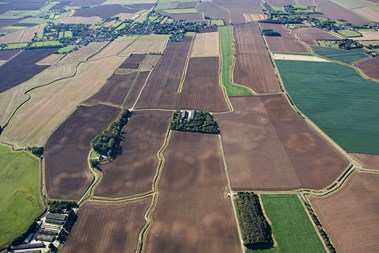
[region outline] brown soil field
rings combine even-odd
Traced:
[[[131,8],[120,5],[114,4],[116,5],[106,5],[96,6],[88,8],[84,8],[76,10],[74,16],[86,17],[90,17],[97,16],[102,18],[103,19],[111,17],[121,13],[134,13],[139,11],[140,9],[135,8]]]
[[[141,63],[145,57],[145,54],[133,54],[128,57],[128,59],[119,67],[123,68],[132,69],[138,69]]]
[[[214,0],[213,2],[218,5],[228,10],[230,15],[232,25],[233,24],[243,24],[246,22],[245,18],[243,14],[245,13],[249,13],[254,14],[262,13],[262,1],[260,0],[232,0],[234,1],[226,0]]]
[[[229,111],[222,88],[219,84],[219,57],[201,57],[199,58],[191,58],[189,62],[185,80],[183,84],[183,88],[178,98],[177,108],[184,109],[198,109],[216,112],[220,112]]]
[[[62,59],[58,62],[61,64],[73,63],[86,61],[92,56],[96,54],[101,50],[107,45],[107,42],[93,42],[95,43],[91,43],[88,45],[79,49],[79,50],[72,52],[68,54]]]
[[[124,40],[120,41],[117,40],[113,41],[106,46],[107,47],[102,48],[100,52],[99,52],[91,58],[91,60],[95,60],[104,58],[112,56],[118,55],[134,41],[134,38],[131,37]]]
[[[316,41],[317,40],[337,40],[341,39],[327,32],[317,28],[313,27],[300,27],[302,28],[297,28],[292,30],[294,34],[296,34],[300,40],[309,45],[318,45]]]
[[[94,25],[100,22],[101,22],[101,18],[96,16],[92,17],[75,17],[71,16],[73,17],[68,17],[60,18],[61,22],[65,24],[85,24]]]
[[[209,17],[212,19],[219,19],[223,20],[225,24],[229,24],[231,23],[231,19],[227,10],[219,6],[212,2],[199,2],[199,3],[196,8],[198,12],[202,12],[205,17]]]
[[[366,60],[362,61],[359,62],[354,65],[356,67],[363,73],[367,76],[374,79],[379,80],[379,73],[378,69],[379,63],[379,57],[374,57]]]
[[[34,50],[27,50],[23,51],[8,62],[0,67],[1,74],[0,85],[0,93],[5,91],[31,78],[35,75],[39,73],[49,66],[40,66],[35,64],[47,56],[56,52],[56,49],[36,49]]]
[[[229,114],[215,115],[221,130],[221,135],[232,188],[236,190],[283,190],[304,188],[315,189],[321,189],[332,183],[345,169],[349,163],[297,115],[289,105],[284,96],[279,95],[272,96],[231,98],[235,111]]]
[[[92,175],[89,169],[87,159],[91,148],[90,143],[93,138],[103,130],[117,117],[120,112],[119,108],[101,105],[97,105],[91,107],[81,106],[63,123],[56,129],[47,142],[44,153],[45,162],[46,187],[49,198],[56,199],[64,199],[79,200],[91,181]]]
[[[318,6],[323,14],[328,17],[332,19],[343,19],[353,24],[354,25],[359,25],[366,24],[369,22],[368,21],[357,15],[353,12],[335,3],[330,0],[315,0],[315,2]]]
[[[353,153],[348,154],[350,155],[358,161],[363,167],[373,169],[373,168],[378,169],[379,169],[379,155],[363,154]]]
[[[292,4],[296,4],[296,1],[292,0],[267,0],[268,3],[273,6],[282,6]]]
[[[185,37],[183,41],[179,42],[169,42],[157,65],[153,70],[145,86],[137,103],[136,108],[174,108],[176,101],[176,93],[180,82],[187,57],[192,41],[192,37]]]
[[[233,75],[233,80],[238,84],[244,85],[251,88],[258,93],[276,92],[280,90],[276,75],[275,74],[274,69],[265,46],[258,24],[254,22],[245,24],[235,25],[233,28],[235,44],[235,65]]]
[[[379,31],[369,31],[359,30],[359,33],[361,33],[362,37],[357,37],[351,39],[362,41],[372,41],[379,40]]]
[[[47,139],[51,134],[61,123],[65,119],[74,111],[79,103],[87,99],[98,91],[106,82],[106,81],[123,62],[125,58],[115,56],[94,61],[85,62],[80,65],[76,74],[74,77],[58,81],[53,84],[34,90],[30,92],[31,99],[23,106],[19,109],[8,125],[4,130],[1,137],[12,143],[22,147],[35,145],[39,146],[43,146]]]
[[[114,74],[108,79],[106,83],[97,93],[83,103],[90,104],[95,104],[99,102],[108,103],[118,106],[122,106],[128,93],[130,90],[138,74],[139,73],[135,71],[127,75],[122,75]]]
[[[71,1],[72,0],[67,0],[69,1],[62,1],[59,3],[55,5],[51,8],[49,9],[52,10],[63,10],[64,8],[65,7],[69,5]]]
[[[12,114],[20,104],[28,99],[28,96],[23,93],[26,91],[38,86],[44,85],[53,82],[62,78],[73,76],[75,73],[76,65],[78,64],[74,63],[73,64],[55,65],[48,68],[36,75],[30,79],[0,94],[0,108],[2,108],[0,111],[0,125],[4,126]]]
[[[196,7],[199,2],[195,1],[193,2],[183,2],[179,3],[178,7],[176,8],[179,9],[194,8]]]
[[[289,52],[308,53],[308,51],[306,47],[298,41],[296,41],[295,35],[289,32],[288,30],[284,29],[282,25],[278,24],[275,24],[263,23],[261,24],[260,24],[262,29],[272,29],[277,32],[278,32],[282,35],[278,37],[276,36],[265,36],[267,42],[269,46],[270,51],[275,52]]]
[[[124,106],[127,108],[132,108],[132,107],[135,103],[142,89],[144,84],[145,84],[150,72],[146,72],[145,70],[144,72],[140,71],[138,76],[127,96],[125,102],[123,106]]]
[[[193,252],[243,252],[238,234],[236,220],[232,208],[231,202],[226,195],[226,178],[220,149],[218,135],[172,132],[170,143],[164,155],[166,161],[159,184],[159,197],[157,206],[153,214],[153,223],[148,235],[145,253],[158,252],[172,253]]]
[[[15,56],[22,51],[17,49],[15,50],[4,50],[0,51],[0,60],[8,60]]]
[[[338,252],[354,253],[359,252],[377,252],[379,245],[379,232],[378,228],[379,224],[379,199],[378,195],[379,187],[379,174],[374,174],[354,173],[343,188],[336,193],[324,198],[311,198],[311,202],[319,218],[335,247]]]
[[[200,33],[196,34],[192,47],[190,55],[190,57],[208,57],[217,56],[217,58],[220,54],[219,45],[220,44],[219,40],[219,36],[218,32],[210,32],[208,33]]]
[[[146,55],[144,59],[141,63],[140,67],[140,71],[149,71],[154,67],[155,67],[159,60],[161,56],[159,55]]]
[[[373,22],[379,22],[379,10],[375,9],[371,7],[364,7],[360,8],[352,9],[353,12],[358,15],[364,18],[365,19],[369,20]]]
[[[169,37],[165,35],[149,35],[145,36],[141,36],[120,53],[120,56],[124,56],[127,57],[131,54],[138,54],[159,53],[163,53],[164,50],[168,41]]]
[[[265,19],[265,15],[263,14],[253,14],[245,13],[242,15],[244,15],[246,22],[251,22],[264,20]]]
[[[62,54],[52,54],[48,56],[36,63],[38,65],[49,65],[49,66],[57,63],[64,55]]]
[[[152,190],[153,179],[158,166],[158,160],[157,153],[163,144],[171,115],[171,112],[155,111],[132,112],[133,114],[130,121],[124,130],[124,139],[121,144],[122,152],[120,156],[112,162],[101,166],[103,177],[100,183],[95,190],[95,195],[106,197],[123,197],[150,191]]]
[[[144,217],[152,198],[147,198],[142,200],[115,204],[88,202],[81,207],[78,213],[78,219],[62,251],[64,253],[70,253],[74,252],[87,253],[121,252],[126,253],[135,253],[137,249],[139,234],[146,223]]]
[[[100,5],[106,1],[104,0],[70,0],[70,6],[87,6]]]
[[[165,15],[171,17],[173,19],[178,20],[195,21],[202,21],[204,20],[203,15],[202,13],[195,13],[177,14],[172,14],[164,12],[163,12]]]

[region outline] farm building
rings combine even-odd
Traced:
[[[181,115],[181,118],[193,119],[196,116],[197,112],[198,111],[190,110],[182,110],[180,111]]]

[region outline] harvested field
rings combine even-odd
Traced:
[[[260,25],[262,29],[272,29],[277,32],[278,32],[282,35],[280,36],[265,36],[267,42],[270,50],[272,52],[289,52],[304,53],[308,53],[308,51],[306,47],[298,41],[296,41],[295,35],[289,32],[288,30],[284,29],[282,25],[278,24],[261,23]]]
[[[0,53],[0,60],[8,60],[15,56],[21,52],[22,51],[17,49],[15,50],[1,50]]]
[[[198,12],[202,12],[205,17],[208,17],[214,20],[223,20],[225,24],[230,24],[231,22],[229,14],[226,9],[223,8],[219,6],[212,2],[199,2],[196,8]]]
[[[175,108],[176,100],[176,94],[180,81],[182,77],[183,71],[192,40],[192,37],[185,37],[183,41],[179,42],[169,42],[157,65],[153,70],[145,86],[137,103],[136,108]]]
[[[78,252],[85,253],[93,253],[116,252],[132,253],[136,252],[138,242],[139,234],[146,223],[144,217],[152,198],[146,198],[146,199],[129,202],[114,204],[88,202],[81,207],[78,213],[78,219],[62,251],[64,253]]]
[[[77,17],[71,16],[73,17],[68,17],[60,18],[61,22],[65,24],[85,24],[94,25],[100,22],[101,20],[101,18],[96,16],[92,17]]]
[[[265,19],[265,15],[263,14],[253,14],[245,13],[242,15],[244,15],[246,22],[251,22],[260,21]]]
[[[44,156],[45,156],[46,187],[49,198],[56,199],[64,199],[79,200],[82,196],[87,187],[91,181],[92,175],[89,169],[87,158],[91,148],[90,143],[93,138],[104,130],[118,115],[120,111],[118,108],[100,105],[90,107],[84,106],[79,107],[70,117],[57,128],[46,143]]]
[[[38,65],[47,65],[49,66],[57,63],[64,55],[62,54],[52,54],[48,56],[36,63]]]
[[[191,13],[177,14],[173,14],[164,12],[164,14],[172,18],[173,19],[178,20],[195,21],[202,21],[204,20],[203,15],[202,13]]]
[[[276,60],[288,60],[303,61],[322,62],[329,62],[329,60],[312,55],[298,55],[292,54],[294,55],[288,54],[284,54],[276,53],[274,54],[273,55],[273,59]]]
[[[374,22],[379,22],[379,10],[371,7],[364,7],[360,8],[352,9],[353,12],[358,15],[362,17],[367,20]]]
[[[87,6],[100,5],[106,1],[104,0],[71,0],[70,6]]]
[[[379,169],[379,155],[377,155],[363,154],[353,153],[348,154],[350,155],[357,160],[363,167],[372,169],[374,168]]]
[[[125,134],[124,139],[121,144],[122,154],[114,161],[101,166],[103,177],[100,183],[95,190],[95,195],[107,197],[123,197],[150,191],[152,190],[153,179],[158,166],[158,160],[157,153],[163,144],[169,124],[169,120],[172,112],[154,111],[133,112],[130,121],[124,129]]]
[[[190,57],[208,57],[217,56],[217,58],[220,54],[219,44],[220,44],[219,40],[219,36],[218,32],[212,32],[208,33],[202,33],[196,34],[192,47]]]
[[[141,63],[140,67],[140,71],[149,71],[154,67],[155,67],[159,60],[161,56],[159,55],[146,55],[144,59]]]
[[[327,32],[322,30],[315,27],[303,27],[299,28],[293,29],[293,33],[297,35],[300,40],[309,45],[318,45],[316,41],[317,40],[337,40],[341,39]]]
[[[361,37],[352,38],[352,39],[362,41],[368,41],[375,40],[379,40],[379,31],[371,31],[359,30],[358,29],[359,33],[363,36]]]
[[[153,214],[153,223],[148,235],[145,252],[149,253],[154,252],[178,253],[185,252],[242,252],[237,226],[230,201],[226,196],[226,181],[218,136],[214,135],[172,132],[170,143],[164,154],[166,161],[159,184],[159,197],[157,206]]]
[[[328,17],[332,19],[342,19],[347,21],[354,25],[361,25],[369,23],[368,21],[357,15],[353,12],[335,3],[330,0],[315,0],[315,2],[318,6],[323,14]]]
[[[257,14],[263,13],[262,12],[263,7],[262,5],[262,1],[260,0],[236,0],[232,1],[228,0],[214,0],[213,2],[218,5],[228,10],[230,15],[232,25],[233,24],[242,24],[246,22],[244,15],[244,13]]]
[[[146,36],[142,36],[137,39],[130,45],[124,50],[120,53],[120,56],[124,56],[128,57],[131,54],[138,54],[159,53],[163,53],[163,50],[164,51],[169,38],[167,35],[148,35]]]
[[[86,46],[79,49],[79,50],[72,52],[68,54],[62,59],[59,62],[60,64],[75,63],[87,61],[88,59],[94,55],[95,55],[107,45],[107,42],[93,42]]]
[[[355,64],[354,66],[358,68],[362,73],[370,78],[374,79],[379,80],[379,73],[378,69],[379,63],[379,57],[374,57],[363,61],[361,61]]]
[[[26,42],[30,42],[33,38],[35,33],[38,29],[39,25],[35,26],[20,30],[18,30],[9,34],[0,37],[0,43],[7,43]]]
[[[101,49],[101,51],[92,57],[91,56],[91,60],[95,60],[112,56],[118,55],[136,39],[131,37],[130,38],[120,41],[116,40],[111,42],[105,47]]]
[[[379,200],[378,196],[379,186],[379,174],[374,174],[354,173],[343,188],[336,193],[323,198],[311,198],[311,202],[323,226],[327,232],[329,237],[335,246],[337,251],[349,253],[362,252],[376,252],[379,246],[379,232],[378,228],[379,224]]]
[[[304,188],[315,189],[321,189],[332,183],[344,170],[349,162],[339,154],[295,113],[281,94],[272,96],[231,98],[235,111],[229,114],[215,115],[221,130],[221,135],[232,188],[236,190],[283,190]]]
[[[138,69],[141,63],[144,59],[145,58],[145,54],[131,54],[123,64],[121,64],[120,68],[133,69]]]
[[[94,61],[87,62],[80,65],[76,74],[74,77],[55,82],[54,85],[50,85],[34,90],[29,93],[31,98],[26,105],[20,108],[3,132],[0,137],[22,146],[43,146],[47,139],[55,128],[75,110],[76,106],[82,101],[87,99],[99,90],[106,81],[114,72],[125,59],[125,58],[115,56]]]
[[[118,14],[123,13],[134,13],[139,11],[139,9],[126,7],[121,5],[99,5],[101,6],[96,6],[88,8],[84,8],[76,10],[74,16],[85,17],[90,17],[97,16],[103,18],[101,19],[109,18]]]
[[[250,23],[246,24],[235,25],[233,29],[235,42],[235,65],[233,75],[234,82],[249,87],[258,93],[276,92],[280,90],[275,72],[267,51],[257,23]]]
[[[215,112],[230,111],[225,100],[225,96],[219,83],[219,61],[218,57],[201,57],[199,58],[191,58],[188,65],[186,76],[181,93],[179,95],[176,107],[182,109],[198,109]]]
[[[119,69],[115,70],[114,74],[121,75],[128,75],[132,73],[137,71],[136,69],[132,69],[118,68]]]
[[[0,83],[0,93],[5,91],[27,80],[47,68],[47,66],[40,66],[36,65],[36,63],[47,56],[56,52],[56,49],[36,49],[34,50],[27,50],[23,51],[8,62],[0,67],[1,75],[2,77]]]

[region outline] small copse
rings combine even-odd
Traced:
[[[171,125],[171,130],[189,132],[205,133],[214,134],[219,134],[220,132],[219,126],[214,118],[209,112],[202,111],[196,112],[198,111],[175,111],[172,118]]]

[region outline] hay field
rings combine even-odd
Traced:
[[[107,80],[125,59],[125,58],[115,56],[108,58],[87,62],[80,65],[77,73],[74,77],[55,82],[54,85],[43,87],[30,92],[31,98],[25,106],[21,107],[4,131],[1,137],[21,146],[28,146],[35,145],[42,146],[55,128],[75,110],[76,106],[82,101],[86,99],[98,91]]]
[[[121,41],[122,40],[115,40],[111,42],[105,47],[101,49],[101,51],[92,57],[91,56],[91,60],[95,60],[112,56],[118,55],[136,39],[133,37],[129,37],[125,39]]]
[[[377,31],[371,30],[373,31],[358,30],[362,37],[351,38],[354,40],[365,41],[379,40],[379,31]]]
[[[242,249],[237,229],[236,219],[234,215],[231,202],[226,195],[226,177],[220,149],[218,135],[172,132],[168,148],[164,153],[165,163],[159,184],[159,194],[158,203],[153,214],[153,222],[147,238],[146,253],[159,252],[171,253],[192,252],[218,252],[241,253]]]
[[[91,149],[90,143],[93,138],[103,130],[119,115],[120,111],[118,108],[100,105],[90,107],[84,106],[79,107],[74,113],[57,128],[47,141],[45,148],[45,168],[46,188],[49,198],[54,199],[60,199],[79,200],[92,180],[93,176],[89,169],[87,157]]]
[[[310,198],[311,202],[323,226],[327,232],[329,237],[335,245],[337,251],[349,253],[364,252],[376,252],[379,246],[379,232],[378,228],[379,224],[379,200],[378,196],[379,186],[379,174],[354,173],[343,188],[337,192],[324,198]]]
[[[33,39],[35,32],[37,32],[39,25],[31,27],[25,29],[16,31],[0,37],[0,43],[8,43],[25,42],[29,42]]]
[[[144,59],[141,63],[140,67],[140,71],[149,71],[154,67],[156,66],[161,56],[159,55],[146,55]]]
[[[232,190],[284,190],[304,188],[311,189],[321,189],[329,185],[338,178],[348,165],[348,161],[344,158],[298,116],[289,105],[284,96],[279,95],[251,97],[242,97],[230,98],[234,109],[234,113],[215,115],[221,130],[221,136],[226,162],[229,172]]]
[[[130,202],[114,204],[91,202],[87,203],[81,207],[78,213],[78,219],[62,251],[64,253],[78,252],[85,253],[93,253],[116,252],[132,253],[136,252],[139,234],[146,222],[144,217],[152,198],[146,198],[146,199]]]
[[[114,198],[134,195],[152,190],[153,179],[159,163],[157,155],[158,150],[162,147],[169,123],[172,112],[154,111],[133,112],[130,121],[124,129],[124,139],[121,143],[122,154],[114,161],[101,166],[103,177],[100,183],[96,186],[95,195]]]
[[[190,57],[206,57],[219,56],[220,54],[219,43],[219,36],[218,32],[212,32],[208,33],[200,33],[196,34],[193,43],[190,55]]]

